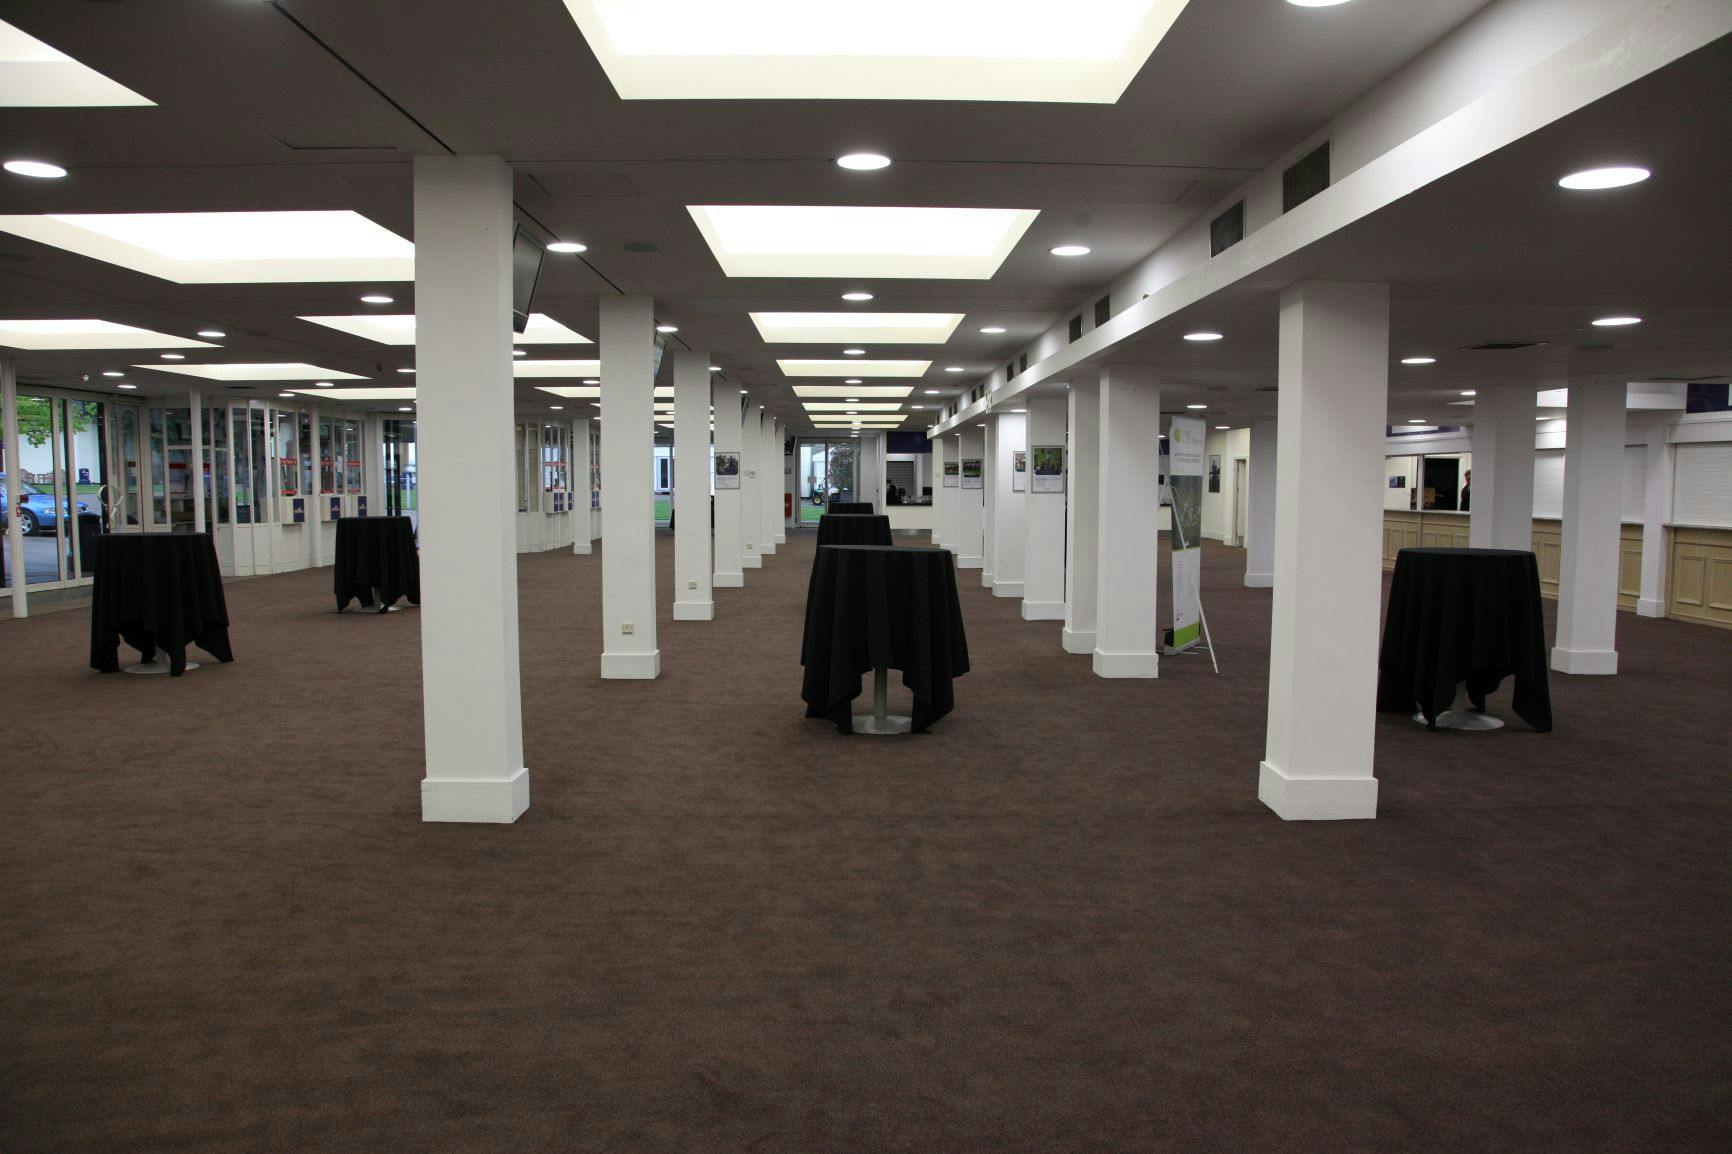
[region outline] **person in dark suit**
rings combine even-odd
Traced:
[[[1463,485],[1460,495],[1459,511],[1470,512],[1471,469],[1465,471]]]

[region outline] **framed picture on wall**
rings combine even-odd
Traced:
[[[1064,489],[1064,467],[1065,447],[1061,445],[1036,445],[1030,450],[1033,464],[1033,478],[1032,491],[1038,493],[1062,493]]]
[[[1025,491],[1028,486],[1028,453],[1024,450],[1012,450],[1011,486],[1013,491]]]
[[[736,452],[717,451],[715,455],[715,485],[717,489],[738,489],[740,485],[740,455]]]
[[[1208,460],[1207,485],[1207,492],[1217,494],[1221,492],[1221,458],[1219,454],[1210,454]]]

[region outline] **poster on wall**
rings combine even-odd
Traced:
[[[955,461],[944,462],[942,486],[946,488],[958,488],[960,465]]]
[[[715,455],[715,488],[720,489],[740,489],[740,453],[719,451]]]
[[[1038,493],[1061,493],[1065,491],[1064,470],[1065,447],[1061,445],[1036,445],[1031,448],[1033,467],[1032,491]]]
[[[1207,477],[1209,493],[1216,494],[1221,493],[1221,458],[1219,454],[1210,454]]]
[[[981,459],[962,459],[961,464],[961,488],[978,490],[983,489],[983,463]]]
[[[1173,581],[1171,604],[1171,627],[1166,653],[1177,653],[1196,645],[1201,637],[1198,592],[1204,462],[1205,425],[1196,418],[1174,417],[1170,419],[1168,441],[1168,483],[1171,505],[1171,561]]]
[[[1026,491],[1028,487],[1028,453],[1024,450],[1012,450],[1012,459],[1011,486],[1012,491]]]

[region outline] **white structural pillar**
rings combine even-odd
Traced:
[[[759,464],[760,555],[764,556],[775,555],[778,534],[776,527],[780,511],[781,452],[776,438],[774,418],[765,411],[760,409],[759,428],[760,443]]]
[[[741,563],[743,548],[742,525],[743,475],[734,488],[718,484],[715,491],[714,563],[713,587],[741,587],[744,581]],[[737,386],[712,381],[711,393],[714,412],[714,446],[717,454],[740,454],[742,447],[741,395]]]
[[[603,422],[600,437],[602,473],[612,480],[602,508],[602,593],[603,645],[600,675],[605,679],[651,679],[659,676],[653,490],[648,478],[654,453],[654,322],[652,297],[634,295],[603,297],[600,302],[601,394]]]
[[[1098,593],[1100,445],[1100,386],[1097,380],[1073,381],[1068,396],[1068,455],[1066,485],[1067,540],[1064,554],[1066,570],[1062,649],[1073,654],[1093,654],[1096,640],[1096,597]]]
[[[501,158],[419,156],[414,159],[414,199],[418,464],[423,704],[426,774],[422,784],[422,816],[427,821],[512,822],[529,806],[529,778],[523,762],[518,620],[511,348],[513,199],[511,169]]]
[[[1534,497],[1536,390],[1530,385],[1497,388],[1480,387],[1473,406],[1469,541],[1470,547],[1532,550]]]
[[[1675,451],[1670,441],[1670,424],[1656,421],[1649,426],[1646,450],[1646,480],[1640,592],[1636,608],[1638,615],[1657,618],[1666,616],[1668,592],[1667,527],[1672,518],[1672,498],[1674,485]]]
[[[1098,500],[1095,645],[1093,651],[1093,672],[1105,678],[1152,678],[1158,676],[1160,628],[1157,618],[1160,400],[1159,385],[1146,379],[1137,380],[1116,369],[1103,373],[1099,386]]]
[[[1246,567],[1243,582],[1246,587],[1264,588],[1274,584],[1274,563],[1277,522],[1276,500],[1278,461],[1278,442],[1277,421],[1259,419],[1251,424],[1249,434],[1246,558]]]
[[[0,424],[4,437],[3,451],[7,504],[9,511],[22,508],[21,441],[17,416],[16,363],[11,358],[0,358]],[[9,516],[6,528],[8,572],[12,617],[27,618],[27,572],[24,555],[21,517]]]
[[[702,351],[678,351],[673,366],[675,398],[674,451],[675,595],[671,616],[676,620],[712,621],[715,612],[712,594],[712,537],[709,492],[710,454],[710,356]]]
[[[1033,456],[1035,446],[1065,444],[1066,400],[1059,397],[1031,399],[1027,404],[1028,488],[1024,497],[1025,527],[1022,617],[1027,620],[1063,620],[1065,616],[1065,493],[1036,493]]]
[[[1564,673],[1611,675],[1618,671],[1615,639],[1620,549],[1626,386],[1621,382],[1576,378],[1569,383],[1566,424],[1565,465],[1557,626],[1550,667]]]
[[[773,496],[771,504],[775,544],[785,543],[788,517],[786,498],[790,488],[790,475],[794,461],[785,453],[786,425],[778,419],[772,420]]]
[[[955,520],[956,536],[954,547],[957,568],[980,569],[983,563],[984,541],[984,489],[968,488],[969,478],[962,476],[959,466],[959,486],[957,490],[957,507]],[[984,429],[971,426],[961,431],[958,438],[959,463],[984,458],[985,446]]]
[[[759,476],[763,449],[761,430],[761,406],[747,396],[742,422],[740,480],[741,565],[744,570],[762,567],[762,558],[760,554],[762,517]]]
[[[1282,293],[1279,320],[1277,518],[1265,759],[1260,766],[1259,798],[1284,819],[1374,818],[1378,793],[1373,767],[1382,552],[1382,484],[1387,413],[1389,292],[1383,284],[1307,282]]]
[[[191,448],[193,461],[191,482],[193,487],[194,509],[194,527],[196,532],[210,532],[210,526],[207,520],[204,467],[205,455],[203,441],[203,396],[196,387],[189,390],[189,404]],[[317,425],[315,420],[309,424],[309,430],[317,430]],[[69,467],[68,478],[75,477],[75,471]],[[310,502],[312,497],[306,494],[300,494],[303,499]],[[306,447],[301,447],[301,451],[311,456]],[[286,455],[287,449],[278,450]],[[215,470],[211,475],[214,481]],[[295,427],[299,428],[298,420]]]
[[[573,421],[572,489],[576,506],[574,521],[574,554],[587,555],[592,553],[591,523],[592,519],[592,462],[590,452],[591,418],[578,418]]]
[[[930,438],[930,445],[932,453],[932,507],[933,527],[931,535],[932,543],[935,547],[944,548],[948,546],[948,527],[947,518],[950,510],[951,502],[943,484],[943,473],[948,441],[943,435]]]
[[[997,597],[1018,598],[1023,597],[1026,536],[1026,492],[1014,489],[1013,454],[1027,448],[1027,417],[1025,413],[1003,412],[993,417],[995,458],[990,483],[994,486],[993,509],[995,528],[995,565],[992,590]],[[1023,478],[1025,486],[1029,475],[1025,472]]]
[[[984,588],[991,589],[996,579],[997,548],[996,493],[997,480],[995,473],[999,436],[995,419],[990,415],[982,421],[981,439],[982,451],[982,564],[981,583]]]

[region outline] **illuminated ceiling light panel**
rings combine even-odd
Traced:
[[[805,343],[844,344],[852,342],[902,344],[941,344],[947,342],[964,318],[964,314],[934,313],[838,312],[754,312],[749,314],[765,343]]]
[[[863,399],[876,398],[905,398],[912,393],[914,387],[901,385],[795,385],[791,389],[797,397],[804,399],[820,399],[856,397]]]
[[[24,320],[0,320],[0,345],[35,351],[63,350],[140,349],[214,347],[210,343],[97,319],[28,319]]]
[[[0,21],[0,107],[152,107],[154,103],[5,22]]]
[[[302,316],[297,319],[330,328],[382,344],[401,346],[414,345],[416,337],[415,314],[360,314],[331,316]],[[544,314],[531,313],[524,333],[512,334],[514,344],[592,344],[591,340]]]
[[[359,402],[370,401],[412,401],[416,399],[417,390],[413,387],[378,387],[374,388],[344,388],[328,390],[314,389],[293,389],[287,391],[301,395],[315,396],[321,400],[334,400]]]
[[[538,390],[562,397],[577,399],[599,400],[601,393],[601,386],[593,385],[559,386],[544,386],[535,386]],[[654,396],[659,399],[666,398],[670,403],[674,395],[673,386],[656,386]]]
[[[574,377],[579,378],[600,376],[601,362],[596,359],[579,360],[575,359],[531,359],[526,358],[513,361],[513,376],[520,378]]]
[[[1187,0],[1069,0],[1059,20],[1046,0],[876,0],[868,6],[795,0],[661,0],[565,0],[568,9],[622,99],[883,99],[1115,103],[1184,8]]]
[[[813,277],[897,279],[990,279],[1038,215],[1038,210],[922,207],[834,206],[697,205],[686,207],[724,273],[730,277]]]
[[[904,423],[902,417],[889,422],[873,420],[857,422],[850,418],[837,420],[829,418],[815,418],[810,422],[814,428],[823,430],[834,429],[857,429],[870,430],[893,429]]]
[[[777,364],[787,377],[817,377],[906,378],[923,376],[932,364],[931,360],[871,360],[856,358],[836,359],[778,359]]]
[[[812,413],[827,412],[858,412],[862,414],[872,412],[899,412],[901,408],[900,402],[886,402],[808,401],[803,403],[805,410]]]
[[[413,244],[354,211],[297,211],[107,214],[54,214],[35,216],[0,216],[0,231],[177,283],[297,283],[413,280]]]
[[[356,374],[343,372],[304,363],[290,362],[283,363],[165,364],[133,365],[139,369],[149,369],[219,381],[237,382],[300,380],[362,380],[366,377]]]

